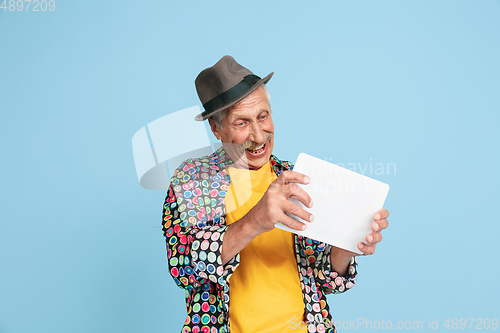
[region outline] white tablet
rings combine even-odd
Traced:
[[[307,225],[306,231],[293,230],[279,223],[275,227],[297,234],[301,235],[360,254],[362,254],[357,247],[358,242],[366,242],[366,236],[372,232],[371,225],[374,221],[373,214],[382,208],[389,190],[389,185],[347,169],[301,152],[298,157],[293,170],[308,176],[312,181],[307,185],[297,184],[309,194],[313,202],[313,207],[309,209],[293,198],[289,199],[314,215],[314,220],[311,224],[295,216],[289,215]]]

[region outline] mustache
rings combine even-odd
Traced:
[[[261,147],[263,146],[274,137],[273,133],[268,132],[266,135],[265,140],[262,144],[259,144],[255,142],[248,140],[247,140],[240,145],[240,147],[239,147],[241,152],[244,152],[245,149],[249,149],[253,150],[259,147]]]

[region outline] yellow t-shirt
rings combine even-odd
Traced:
[[[256,332],[260,333],[307,332],[305,323],[303,293],[301,289],[294,249],[294,234],[276,228],[254,238],[240,253],[240,262],[230,279],[230,327],[232,333],[239,333]],[[278,178],[268,163],[258,170],[237,169],[232,167],[226,169],[231,179],[231,185],[225,198],[226,210],[226,221],[228,225],[242,218],[262,197],[272,181]],[[300,321],[304,323],[299,326],[304,329],[298,329]]]

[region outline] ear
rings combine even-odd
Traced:
[[[221,140],[220,129],[218,128],[213,120],[213,119],[210,118],[208,119],[211,130],[215,137],[219,140]]]

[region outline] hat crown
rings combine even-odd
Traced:
[[[253,74],[252,72],[235,61],[233,57],[226,55],[219,60],[214,66],[207,68],[200,73],[195,80],[195,84],[198,95],[205,111],[195,117],[195,120],[200,121],[204,120],[217,113],[232,107],[245,98],[262,85],[267,83],[273,77],[274,72],[263,78]]]
[[[227,91],[243,80],[244,77],[253,73],[251,71],[237,63],[232,56],[226,55],[219,60],[216,64],[211,67],[207,68],[200,73],[195,80],[195,85],[200,101],[204,104],[221,94]]]

